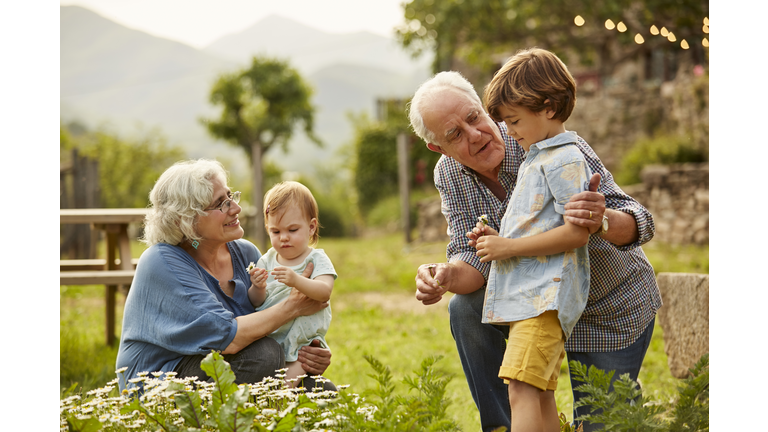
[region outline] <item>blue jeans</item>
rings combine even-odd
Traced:
[[[471,394],[480,414],[481,424],[483,432],[489,432],[500,426],[510,429],[510,410],[508,398],[508,387],[498,376],[506,347],[506,339],[508,335],[508,326],[484,324],[481,322],[485,290],[481,289],[467,295],[454,295],[449,304],[451,332],[454,338]],[[593,364],[602,369],[607,366],[618,369],[614,376],[616,380],[621,373],[629,372],[632,378],[636,379],[652,334],[653,320],[641,337],[629,347],[616,352],[600,353],[568,353],[568,360],[575,359],[589,366]],[[578,400],[580,394],[574,393],[574,400]],[[580,414],[589,407],[581,407]],[[588,429],[585,422],[585,432],[595,429]]]

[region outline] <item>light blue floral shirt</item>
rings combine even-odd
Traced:
[[[486,292],[483,317],[483,323],[506,323],[535,317],[548,310],[557,310],[562,329],[568,338],[585,307],[589,292],[589,258],[586,246],[549,256],[523,256],[492,262]],[[525,160],[519,168],[517,183],[501,222],[500,235],[509,238],[521,238],[539,234],[564,224],[564,206],[573,195],[588,189],[589,180],[592,174],[581,151],[573,144],[577,142],[577,133],[569,131],[532,145]]]

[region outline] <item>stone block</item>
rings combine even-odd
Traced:
[[[672,375],[678,378],[686,378],[689,374],[688,369],[693,367],[702,355],[709,352],[709,274],[673,273],[658,273],[657,280],[663,301],[663,305],[658,312],[658,319],[664,333],[665,352],[668,357],[668,364]]]

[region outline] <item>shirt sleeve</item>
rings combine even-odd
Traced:
[[[605,196],[606,208],[623,212],[631,215],[636,219],[639,236],[638,240],[633,243],[622,246],[618,246],[614,245],[618,250],[625,251],[631,250],[643,245],[651,240],[655,234],[655,226],[652,214],[647,209],[626,193],[616,184],[612,175],[605,167],[592,148],[579,136],[577,144],[582,152],[592,172],[601,174],[601,182],[597,190]]]
[[[173,250],[173,246],[156,245],[155,249],[142,258],[138,266],[131,289],[132,293],[130,304],[126,303],[124,325],[125,339],[142,341],[182,355],[204,354],[213,350],[224,350],[234,338],[237,328],[237,324],[234,313],[226,308],[212,291],[211,282],[206,279],[210,277],[202,273],[192,260]]]
[[[566,154],[554,164],[544,171],[548,187],[554,199],[554,203],[555,211],[561,215],[565,215],[565,206],[575,194],[582,192],[588,189],[591,172],[583,156],[577,148],[572,146],[565,150]]]
[[[319,276],[324,275],[332,275],[334,279],[337,279],[337,274],[333,265],[329,257],[325,254],[324,250],[320,249],[315,249],[312,254],[310,261],[314,263],[314,268],[312,274],[310,278],[314,279]]]
[[[476,249],[467,244],[468,240],[465,234],[475,227],[478,218],[481,214],[475,215],[471,212],[474,208],[468,197],[471,179],[458,177],[464,175],[458,167],[450,167],[451,163],[458,165],[457,162],[443,156],[435,167],[434,174],[434,182],[441,198],[441,211],[445,217],[448,225],[448,233],[450,240],[446,250],[446,255],[448,262],[462,261],[472,266],[480,272],[487,281],[490,270],[491,263],[481,263],[476,254]],[[447,187],[446,183],[452,175],[453,181],[462,186],[456,187]],[[494,218],[491,218],[491,226],[498,231],[499,227]]]

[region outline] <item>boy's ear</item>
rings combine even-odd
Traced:
[[[439,146],[436,145],[432,143],[427,143],[427,145],[428,149],[434,152],[440,153],[441,154],[446,155],[445,151]]]
[[[549,99],[545,99],[544,104],[548,107],[544,110],[548,119],[553,119],[553,118],[556,113],[551,104]]]

